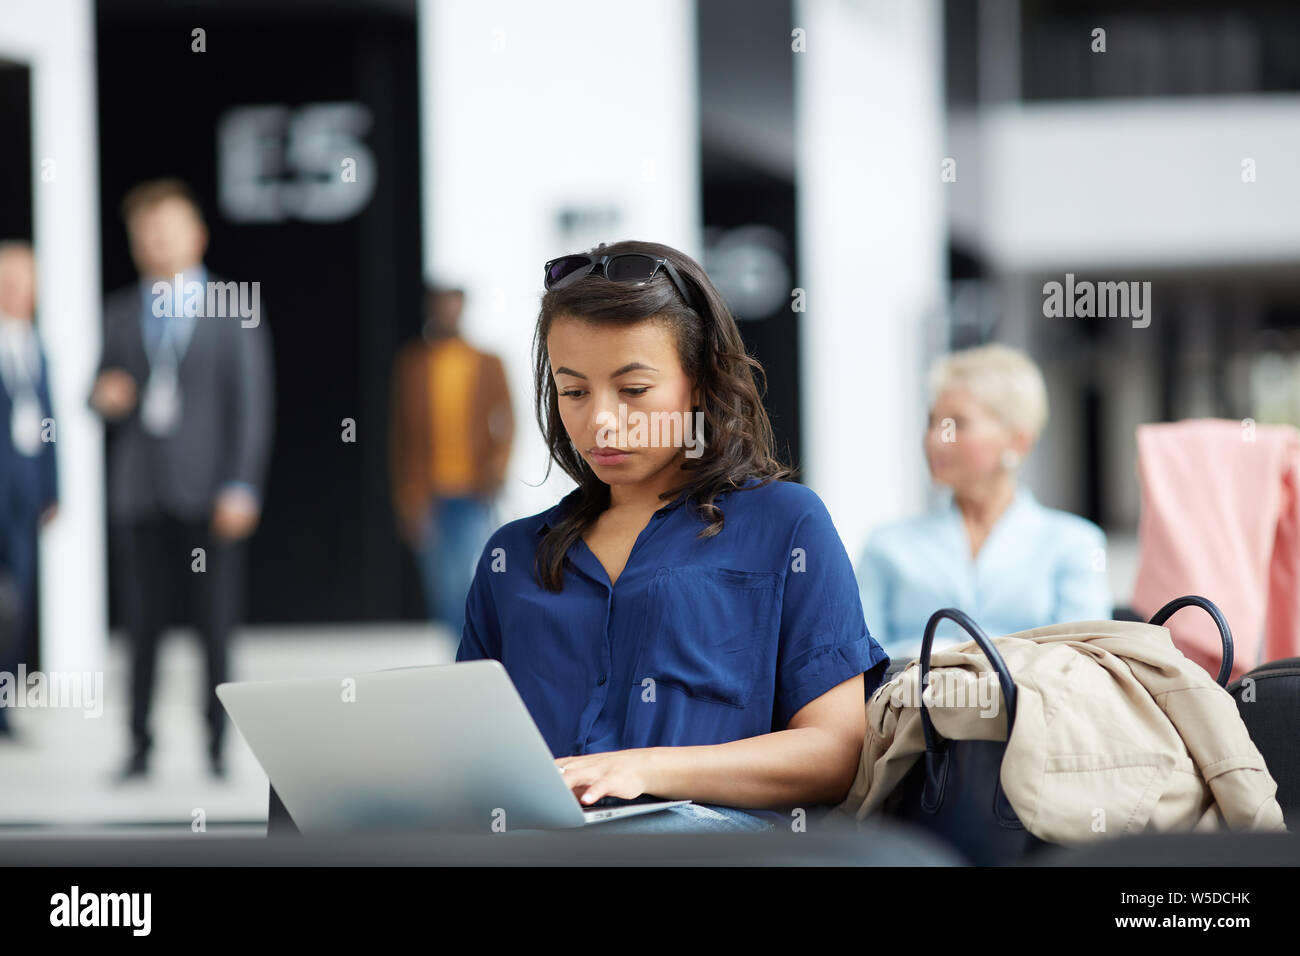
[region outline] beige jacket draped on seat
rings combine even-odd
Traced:
[[[1046,626],[992,639],[1017,685],[1017,714],[1000,772],[1003,791],[1025,827],[1042,840],[1068,845],[1137,831],[1284,830],[1283,815],[1275,796],[1276,785],[1240,717],[1234,699],[1173,645],[1168,628],[1135,622],[1089,621]],[[846,799],[835,811],[862,820],[876,813],[925,748],[917,694],[920,662],[912,661],[895,679],[877,689],[867,704],[867,731],[858,775]],[[974,640],[933,652],[926,701],[937,732],[948,739],[1006,739],[1006,715],[994,670]]]

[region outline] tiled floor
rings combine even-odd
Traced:
[[[215,831],[247,831],[229,824],[265,821],[268,780],[237,730],[229,724],[226,746],[227,777],[211,778],[205,753],[206,739],[202,710],[202,662],[195,634],[176,630],[163,639],[152,716],[155,743],[149,777],[116,786],[110,779],[128,756],[128,647],[119,635],[112,640],[104,686],[103,714],[95,719],[71,709],[14,709],[9,712],[18,739],[0,738],[0,836],[16,835],[16,825],[48,824],[85,827],[106,824],[188,824],[197,830],[200,820]],[[349,627],[249,628],[232,642],[231,679],[247,680],[338,675],[408,665],[446,663],[454,658],[456,644],[449,632],[430,626],[363,626]]]

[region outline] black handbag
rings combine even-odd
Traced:
[[[1300,748],[1296,745],[1300,734],[1300,656],[1263,663],[1226,688],[1234,698],[1239,713],[1277,786],[1276,798],[1282,809],[1287,829],[1300,832]]]
[[[921,827],[945,839],[975,865],[1003,865],[1016,863],[1032,851],[1052,846],[1026,830],[1007,799],[1000,784],[1000,767],[1014,724],[1016,709],[1016,687],[1009,670],[993,643],[976,623],[961,610],[946,608],[935,612],[927,622],[921,650],[919,682],[921,719],[927,748],[882,805],[882,815]],[[1005,740],[948,740],[937,733],[924,702],[933,638],[940,620],[951,619],[971,635],[992,664],[1002,692],[1006,715],[1007,735]],[[1168,603],[1154,615],[1149,623],[1161,625],[1176,611],[1187,606],[1200,606],[1214,618],[1223,640],[1224,659],[1217,681],[1223,687],[1231,671],[1233,650],[1230,630],[1218,607],[1200,596],[1184,596]]]

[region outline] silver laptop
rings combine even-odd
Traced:
[[[548,747],[503,666],[493,659],[443,665],[406,667],[341,677],[222,683],[215,692],[263,768],[293,820],[304,835],[383,829],[490,832],[578,827],[688,804],[690,800],[601,801],[602,806],[584,807],[565,782]]]

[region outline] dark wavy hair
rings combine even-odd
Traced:
[[[760,363],[748,353],[733,316],[704,271],[692,258],[664,244],[629,240],[601,246],[592,254],[642,253],[667,258],[699,299],[706,313],[702,315],[686,303],[663,269],[649,283],[614,282],[593,274],[544,294],[533,340],[536,417],[550,453],[546,476],[555,462],[579,484],[577,503],[542,538],[535,553],[534,572],[540,586],[551,591],[562,591],[564,565],[568,550],[610,505],[609,485],[600,480],[570,441],[559,413],[558,392],[551,370],[546,343],[554,319],[567,316],[602,325],[631,326],[650,318],[664,323],[673,333],[681,366],[700,391],[701,404],[691,410],[703,412],[705,445],[702,455],[682,462],[683,482],[659,497],[671,501],[685,490],[690,505],[707,524],[696,537],[714,537],[724,528],[724,514],[713,502],[720,493],[740,488],[749,478],[760,478],[760,485],[794,476],[795,472],[776,458],[772,427],[761,397],[766,393],[766,377]],[[755,379],[762,379],[762,393]]]

